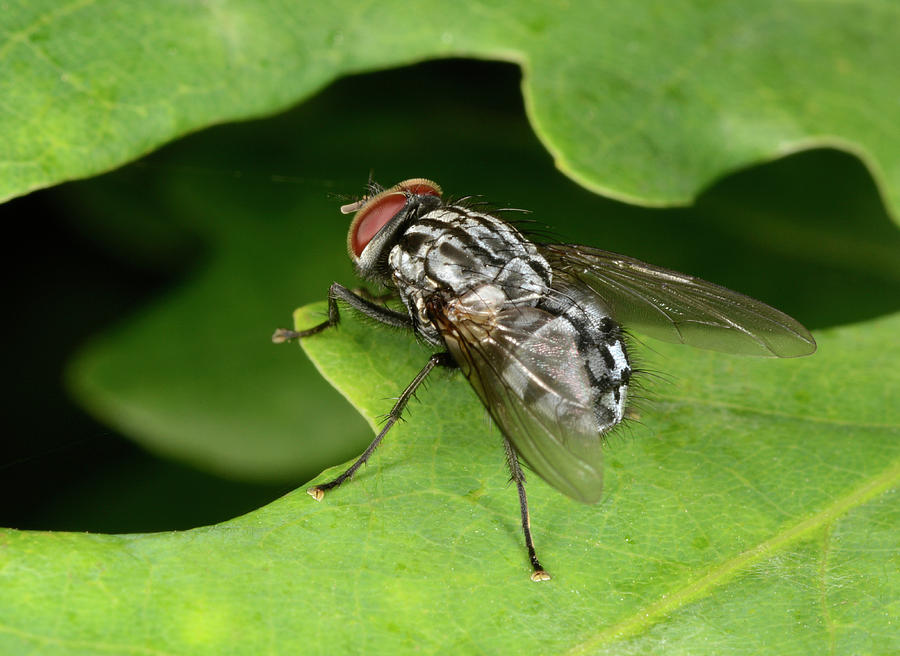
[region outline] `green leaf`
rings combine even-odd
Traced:
[[[805,362],[758,362],[654,345],[644,357],[673,383],[654,387],[637,427],[610,441],[607,498],[597,507],[580,507],[534,479],[529,484],[538,548],[555,577],[548,587],[529,583],[514,495],[507,485],[497,438],[464,380],[438,375],[360,478],[317,505],[299,491],[231,523],[179,533],[121,536],[2,531],[0,542],[0,652],[167,653],[474,651],[504,651],[524,645],[536,652],[760,651],[776,643],[801,653],[896,653],[890,618],[896,615],[897,362],[895,317],[819,333],[821,352]],[[352,281],[341,243],[346,229],[324,191],[353,192],[373,165],[383,181],[428,174],[454,193],[487,193],[489,200],[528,208],[568,237],[694,273],[763,298],[817,327],[844,325],[896,311],[900,284],[897,231],[887,225],[869,178],[846,157],[820,151],[734,176],[709,189],[691,210],[641,211],[583,193],[555,175],[528,128],[498,100],[512,93],[465,75],[454,81],[422,69],[343,83],[290,115],[199,135],[111,177],[60,191],[75,220],[125,258],[163,269],[192,262],[183,282],[90,346],[71,369],[71,382],[88,408],[152,448],[232,476],[294,478],[351,455],[369,431],[321,383],[299,352],[266,343],[294,304],[322,296],[330,280]],[[891,93],[900,52],[890,32],[899,10],[889,3],[714,3],[490,7],[358,5],[284,6],[274,4],[76,1],[9,4],[0,15],[0,131],[0,198],[115,167],[179,135],[213,123],[279,111],[344,73],[457,54],[520,61],[529,116],[561,168],[587,186],[648,204],[682,202],[727,171],[812,145],[831,144],[861,155],[898,216],[898,142]],[[339,331],[307,343],[323,372],[372,418],[384,413],[428,353],[408,338],[348,320]]]
[[[360,475],[317,503],[299,490],[257,511],[220,525],[181,532],[121,536],[4,531],[0,535],[0,649],[5,653],[191,653],[195,654],[465,652],[618,653],[760,653],[775,644],[792,653],[895,653],[900,647],[891,619],[896,616],[898,508],[894,498],[900,474],[899,352],[886,347],[900,330],[900,315],[816,334],[821,349],[814,357],[785,361],[747,359],[651,342],[639,350],[649,365],[670,379],[652,384],[637,427],[612,437],[606,449],[608,481],[604,501],[591,507],[569,500],[533,476],[528,488],[537,547],[554,579],[532,584],[522,542],[515,491],[508,486],[500,440],[468,384],[456,373],[437,374]],[[322,372],[374,423],[428,357],[428,350],[405,334],[379,329],[347,312],[339,328],[304,341],[304,347]],[[297,314],[299,326],[312,325],[324,307],[321,303]]]
[[[212,124],[271,113],[288,107],[342,75],[440,57],[462,56],[518,62],[525,73],[523,92],[535,130],[563,171],[590,188],[621,199],[657,205],[687,202],[724,173],[818,144],[845,148],[864,159],[884,192],[894,217],[900,216],[900,137],[894,128],[896,71],[900,68],[900,48],[891,28],[900,21],[900,6],[875,0],[836,3],[786,2],[597,2],[452,5],[439,2],[419,3],[414,13],[404,4],[339,2],[320,5],[253,0],[188,4],[172,0],[134,5],[109,0],[31,1],[7,5],[0,20],[0,126],[5,148],[0,164],[0,198],[114,168],[178,136]]]

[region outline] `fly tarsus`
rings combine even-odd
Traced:
[[[321,501],[324,496],[325,491],[322,487],[318,486],[313,486],[315,487],[308,488],[307,491],[308,494],[313,497],[313,499],[317,501]]]
[[[320,332],[334,324],[329,320],[311,328],[303,331],[298,331],[280,328],[275,330],[271,338],[273,343],[279,344],[311,336]]]

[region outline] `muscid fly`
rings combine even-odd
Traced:
[[[397,311],[336,283],[329,288],[327,321],[303,331],[277,329],[272,340],[278,343],[314,335],[339,322],[339,301],[381,323],[410,330],[438,349],[396,401],[380,433],[349,469],[335,479],[307,490],[316,500],[351,477],[365,463],[403,411],[412,394],[436,366],[460,368],[502,433],[508,464],[519,495],[523,531],[535,582],[550,579],[534,552],[521,460],[556,489],[584,503],[598,502],[602,489],[602,443],[605,435],[624,419],[633,370],[622,326],[658,339],[733,353],[781,357],[807,356],[817,349],[813,337],[799,322],[766,304],[717,285],[624,256],[579,245],[533,243],[508,222],[464,202],[445,203],[439,185],[418,177],[385,189],[371,184],[368,196],[341,208],[343,213],[356,212],[348,234],[348,251],[362,278],[385,287],[398,296],[406,311]]]

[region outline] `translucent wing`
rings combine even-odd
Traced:
[[[579,351],[576,331],[565,319],[532,307],[506,309],[487,316],[469,316],[455,312],[444,313],[436,318],[449,350],[501,430],[532,469],[546,481],[567,495],[587,503],[599,501],[602,489],[602,432],[611,426],[603,426],[596,411],[598,391],[591,386],[585,364],[585,355]]]
[[[570,283],[587,288],[595,294],[615,320],[627,328],[662,340],[733,353],[762,356],[795,357],[812,354],[816,349],[815,341],[807,329],[791,317],[757,300],[704,280],[652,265],[623,255],[582,246],[581,245],[539,245],[539,250],[547,259],[556,274],[569,279]]]

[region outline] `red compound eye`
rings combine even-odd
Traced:
[[[387,195],[380,195],[367,202],[354,219],[349,235],[349,246],[352,253],[358,258],[366,246],[382,227],[390,221],[407,204],[407,196],[402,192],[394,192]]]
[[[348,248],[353,259],[357,260],[367,245],[384,226],[405,207],[411,195],[422,195],[441,196],[441,189],[437,184],[423,178],[416,178],[404,181],[372,197],[341,207],[342,212],[347,213],[354,211],[358,212],[351,225],[348,236]]]

